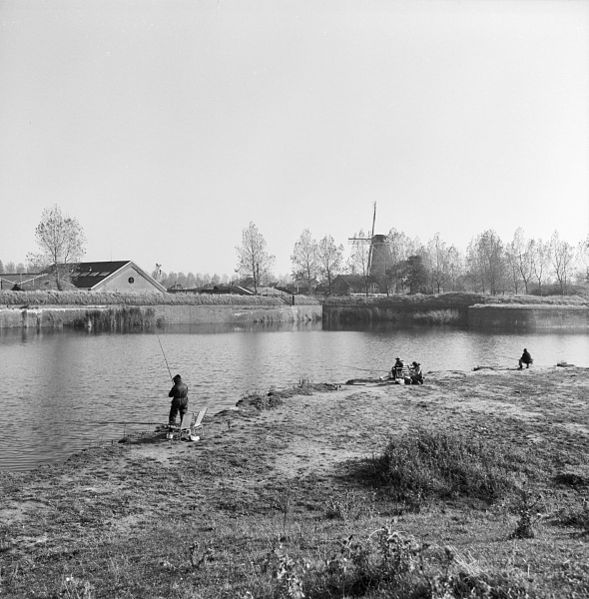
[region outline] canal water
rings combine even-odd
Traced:
[[[561,360],[589,367],[589,334],[486,334],[443,328],[385,328],[362,330],[322,330],[320,324],[296,327],[235,329],[219,327],[172,330],[156,334],[91,334],[79,332],[25,333],[3,333],[0,341],[0,470],[28,470],[38,465],[63,460],[80,449],[119,439],[129,432],[153,430],[154,423],[166,423],[169,406],[170,373],[180,373],[189,386],[190,409],[197,410],[205,406],[212,412],[233,408],[238,400],[246,394],[291,386],[303,381],[341,383],[351,378],[384,375],[397,355],[407,362],[418,360],[425,372],[441,370],[471,370],[478,365],[515,366],[524,346],[532,352],[535,367],[554,365]]]

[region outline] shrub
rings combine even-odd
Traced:
[[[513,451],[509,454],[500,444],[482,438],[475,434],[464,434],[449,432],[435,432],[425,429],[418,429],[390,440],[383,454],[372,461],[375,473],[390,489],[397,500],[413,502],[422,497],[446,497],[467,496],[490,502],[497,500],[515,486],[510,472],[518,470],[518,464],[525,462],[524,456]]]

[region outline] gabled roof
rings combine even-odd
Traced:
[[[123,267],[131,262],[129,259],[122,261],[98,262],[81,262],[77,264],[71,276],[71,280],[74,285],[79,288],[84,288],[91,289],[111,275],[115,273]]]
[[[166,292],[165,287],[130,260],[123,260],[121,261],[87,262],[81,262],[75,265],[75,269],[71,276],[71,282],[77,287],[81,289],[93,289],[98,285],[115,274],[127,265],[131,266],[149,281],[161,292]]]

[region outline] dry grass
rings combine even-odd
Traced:
[[[284,305],[284,301],[280,297],[266,296],[254,296],[223,294],[203,294],[181,293],[170,294],[152,293],[64,291],[13,291],[1,290],[0,295],[0,305],[15,306],[73,305],[91,306],[104,305],[208,305]],[[304,296],[297,296],[297,304],[315,304],[320,303],[315,298]]]
[[[430,310],[459,308],[477,304],[506,305],[562,305],[585,306],[589,305],[589,297],[577,295],[567,296],[503,295],[488,295],[469,293],[451,292],[453,293],[432,294],[397,295],[385,296],[365,296],[361,295],[334,297],[325,298],[325,305],[366,305],[384,308],[391,307],[416,309],[420,307]]]
[[[400,597],[429,598],[586,597],[589,592],[588,540],[586,534],[589,431],[589,370],[556,368],[550,370],[462,373],[428,373],[426,385],[313,389],[307,382],[300,385],[303,393],[272,391],[283,402],[274,409],[228,411],[205,420],[201,443],[168,442],[160,432],[144,435],[140,443],[117,444],[83,452],[62,465],[0,477],[0,597],[26,597],[268,599],[283,598]],[[401,496],[367,470],[366,464],[392,451],[404,453],[436,466],[435,472],[461,472],[467,454],[496,467],[508,482],[490,503],[460,483],[457,492]],[[526,513],[533,536],[514,536]],[[417,449],[419,439],[430,448],[423,452]],[[469,483],[480,479],[478,466]]]

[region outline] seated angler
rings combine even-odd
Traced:
[[[420,364],[415,361],[413,361],[410,367],[410,371],[409,375],[410,383],[408,384],[423,384],[423,375],[421,369]]]
[[[520,371],[523,367],[523,364],[526,364],[526,368],[530,368],[529,367],[533,362],[531,355],[525,347],[524,349],[521,357],[519,360],[519,367]]]
[[[397,357],[395,362],[391,370],[391,372],[390,376],[392,380],[396,380],[402,377],[402,373],[404,365],[402,361],[401,361],[399,357]]]

